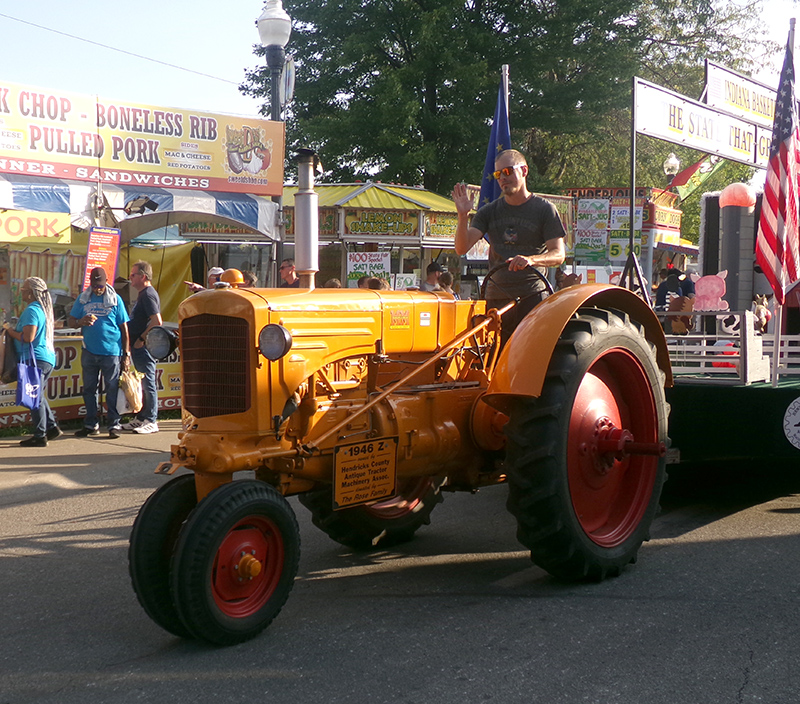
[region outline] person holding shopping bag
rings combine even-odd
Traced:
[[[22,447],[46,447],[49,441],[63,435],[47,400],[46,388],[47,381],[54,368],[56,361],[53,337],[54,323],[52,302],[45,281],[38,277],[25,278],[20,290],[22,301],[27,304],[15,328],[8,323],[4,323],[3,327],[14,341],[19,358],[24,360],[32,344],[37,366],[41,372],[41,390],[39,407],[31,410],[31,415],[34,426],[33,436],[19,442]]]
[[[132,359],[135,369],[143,375],[142,382],[143,406],[131,421],[121,426],[125,430],[129,430],[139,434],[149,434],[159,432],[157,421],[158,411],[158,395],[156,379],[156,361],[144,346],[147,334],[152,328],[163,324],[160,312],[160,298],[152,284],[153,272],[152,265],[145,261],[138,261],[132,265],[130,277],[131,284],[138,293],[129,324],[129,333]]]

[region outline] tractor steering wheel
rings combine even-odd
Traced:
[[[493,267],[486,275],[481,286],[480,299],[485,300],[486,288],[491,277],[500,270],[508,267],[508,262],[503,262]],[[552,295],[554,290],[549,280],[536,267],[531,267],[536,276],[543,282],[548,293],[548,295]],[[502,289],[498,284],[498,288]],[[527,299],[527,296],[522,297]]]

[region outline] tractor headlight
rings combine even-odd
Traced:
[[[158,326],[151,329],[147,334],[145,341],[145,346],[150,355],[157,360],[162,361],[171,355],[177,347],[178,343],[178,336],[170,330],[162,326]]]
[[[258,340],[260,353],[267,359],[271,361],[276,361],[288,353],[292,346],[292,338],[290,332],[283,326],[276,324],[269,324],[261,330]]]

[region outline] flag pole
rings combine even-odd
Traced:
[[[783,327],[783,305],[778,301],[776,295],[775,300],[778,305],[775,307],[775,338],[772,344],[772,388],[776,387],[780,378],[781,354],[781,334]],[[794,29],[795,19],[793,16],[789,21],[789,32],[788,47],[794,57]]]
[[[775,309],[773,319],[775,327],[774,332],[774,336],[772,362],[772,373],[771,384],[773,388],[777,387],[779,379],[779,370],[782,355],[781,350],[781,331],[783,323],[783,305],[777,303]]]
[[[786,292],[795,286],[800,278],[800,255],[798,251],[798,174],[800,170],[797,147],[800,140],[797,105],[795,101],[795,75],[794,52],[795,18],[791,18],[785,56],[776,93],[775,113],[769,159],[755,248],[755,258],[774,292],[773,345],[771,383],[774,388],[778,385],[781,362],[781,340]]]
[[[778,386],[782,353],[781,350],[781,337],[783,324],[784,310],[784,306],[775,298],[777,305],[774,312],[774,322],[775,326],[773,348],[773,363],[771,384],[773,388]],[[790,18],[789,33],[787,45],[793,56],[794,52],[795,18]]]
[[[505,100],[506,110],[507,114],[510,113],[509,104],[509,64],[503,64],[501,68],[501,77]]]

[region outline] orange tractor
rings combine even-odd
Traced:
[[[141,508],[132,531],[129,556],[133,587],[148,616],[172,634],[228,645],[254,637],[272,621],[287,599],[297,571],[300,547],[297,521],[286,497],[297,494],[317,527],[341,544],[362,550],[408,540],[426,523],[445,491],[468,491],[507,482],[509,510],[518,520],[518,537],[535,563],[562,580],[598,580],[616,574],[635,558],[656,513],[665,473],[668,407],[663,390],[672,380],[662,326],[643,299],[620,287],[582,284],[559,291],[534,308],[500,351],[498,310],[486,311],[484,301],[459,301],[445,293],[348,289],[269,289],[225,288],[200,292],[181,304],[179,329],[184,411],[190,415],[162,473],[188,468],[158,489]],[[148,347],[157,357],[166,354],[166,330],[157,329],[148,336]]]

